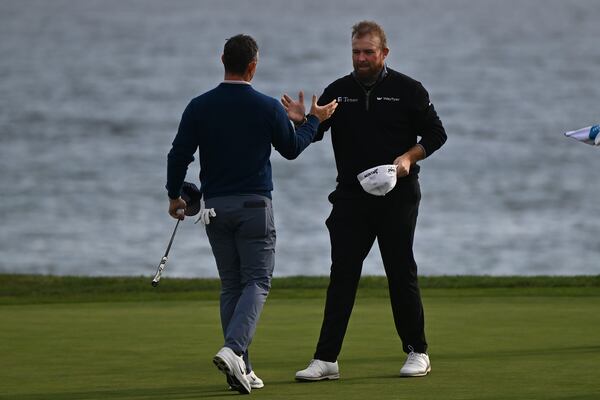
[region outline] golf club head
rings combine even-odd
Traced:
[[[155,275],[151,283],[153,287],[157,287],[161,278],[162,272],[164,269],[166,265],[168,258],[164,255],[160,262]]]

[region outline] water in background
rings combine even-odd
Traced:
[[[302,90],[319,93],[328,83],[351,70],[350,26],[360,19],[375,19],[385,27],[391,49],[387,65],[420,80],[428,89],[450,137],[442,150],[421,163],[422,202],[414,247],[421,274],[600,274],[600,149],[563,138],[562,132],[600,122],[600,6],[596,0],[446,0],[300,1],[256,0],[252,1],[68,0],[0,0],[0,272],[91,275],[152,275],[168,241],[174,222],[167,214],[165,184],[166,156],[184,107],[191,98],[215,86],[222,78],[221,53],[225,38],[244,31],[258,39],[261,57],[254,87],[274,97]],[[326,275],[329,268],[329,243],[324,221],[331,209],[326,198],[336,182],[331,143],[327,140],[309,147],[296,161],[289,162],[274,154],[274,203],[278,233],[276,275]],[[216,276],[214,261],[203,229],[187,220],[177,234],[166,273],[171,276]],[[364,274],[384,273],[376,245],[364,265]],[[197,181],[198,163],[188,171],[188,180]]]

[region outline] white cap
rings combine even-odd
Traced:
[[[393,165],[381,165],[364,171],[357,175],[357,177],[363,189],[368,193],[378,196],[383,196],[393,189],[397,181],[397,177],[396,172],[397,166],[392,164]]]

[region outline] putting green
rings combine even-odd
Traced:
[[[369,288],[361,288],[340,358],[341,380],[315,383],[296,383],[293,379],[295,371],[305,367],[312,356],[322,316],[324,290],[320,289],[300,289],[297,298],[287,298],[293,289],[275,290],[267,303],[251,350],[255,371],[265,382],[265,389],[252,391],[251,396],[268,399],[585,399],[600,399],[600,287],[542,288],[483,288],[423,289],[432,373],[426,378],[398,378],[398,372],[404,359],[393,325],[391,312],[384,287]],[[218,308],[218,291],[213,288],[191,300],[139,299],[112,302],[107,296],[96,302],[51,302],[52,296],[44,296],[44,303],[28,302],[22,294],[19,301],[3,302],[0,308],[0,399],[52,400],[131,399],[178,399],[219,398],[238,394],[226,391],[225,379],[212,364],[211,359],[222,344]]]

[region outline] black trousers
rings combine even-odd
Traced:
[[[363,263],[376,238],[379,246],[388,282],[389,293],[396,330],[402,342],[404,352],[426,352],[427,346],[424,330],[424,314],[417,277],[417,267],[413,254],[413,241],[421,195],[418,179],[412,177],[399,180],[395,188],[385,196],[376,196],[338,188],[328,197],[334,208],[326,222],[330,234],[332,263],[322,326],[314,358],[331,362],[336,361],[340,351],[354,303]]]

